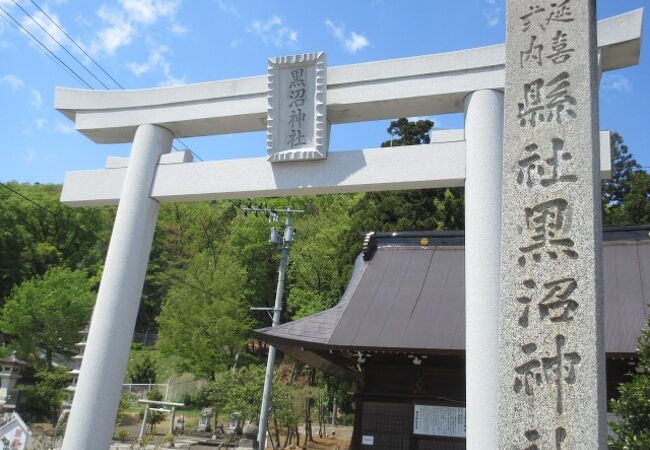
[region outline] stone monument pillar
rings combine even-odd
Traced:
[[[594,0],[507,0],[507,21],[503,184],[502,277],[498,420],[497,449],[597,450],[606,448],[606,420],[602,299],[600,184],[599,178],[596,25]]]

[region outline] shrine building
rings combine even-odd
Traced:
[[[465,448],[465,317],[464,232],[402,232],[398,233],[368,233],[345,292],[336,306],[308,317],[281,325],[257,330],[258,336],[287,355],[326,372],[356,381],[354,430],[351,448],[381,450],[453,450]],[[642,327],[646,324],[650,299],[650,225],[606,228],[603,235],[604,308],[607,386],[607,399],[616,396],[617,385],[624,381],[628,372],[635,370],[637,341]],[[556,299],[570,300],[571,288],[553,292]],[[530,310],[522,303],[522,315],[538,313],[531,303]],[[539,303],[540,314],[544,303],[554,299],[544,298]]]

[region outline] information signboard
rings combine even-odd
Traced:
[[[465,408],[461,407],[452,407],[425,405],[414,405],[414,434],[424,435],[454,437],[465,437],[466,433],[466,417]]]

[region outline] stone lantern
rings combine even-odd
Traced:
[[[4,410],[5,412],[14,410],[16,406],[16,394],[14,388],[17,381],[21,376],[21,370],[29,364],[19,359],[15,351],[8,357],[4,358],[0,358],[0,405]]]
[[[68,372],[71,379],[71,384],[67,387],[65,389],[69,394],[68,398],[64,401],[63,408],[63,414],[69,413],[76,388],[80,371],[81,363],[83,359],[86,343],[86,339],[88,334],[89,326],[87,325],[80,333],[83,337],[82,341],[75,344],[75,346],[79,349],[77,355],[71,356],[74,363],[74,368]]]

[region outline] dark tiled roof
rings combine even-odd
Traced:
[[[376,233],[367,262],[360,254],[348,287],[340,302],[333,308],[311,316],[275,327],[256,330],[259,336],[287,353],[294,353],[295,348],[307,348],[321,351],[350,349],[434,353],[463,351],[465,342],[464,236],[461,232],[449,233]],[[647,305],[650,301],[650,227],[621,227],[605,231],[603,245],[605,304],[605,324],[606,352],[616,354],[629,354],[635,351],[640,328],[647,322]],[[420,246],[422,237],[428,238],[428,246]]]

